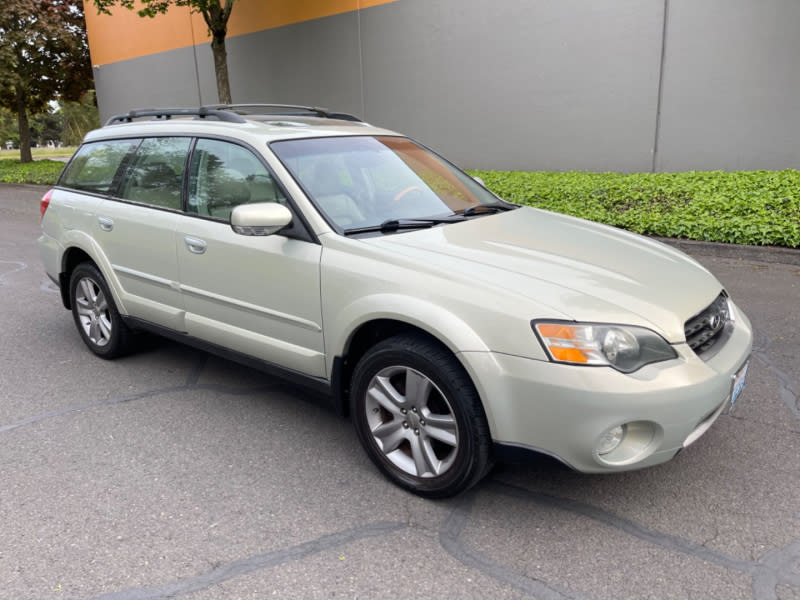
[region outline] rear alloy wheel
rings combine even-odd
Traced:
[[[357,365],[353,378],[351,406],[355,427],[361,442],[373,462],[395,483],[419,495],[429,497],[447,497],[468,489],[483,477],[490,466],[489,454],[490,436],[480,400],[470,379],[457,359],[444,347],[420,335],[401,335],[381,342],[368,352]]]
[[[70,300],[74,321],[83,340],[92,352],[103,358],[110,359],[124,354],[129,349],[131,333],[120,317],[104,278],[92,263],[82,263],[73,270],[70,280]]]

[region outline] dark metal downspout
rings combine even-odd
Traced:
[[[661,113],[663,97],[663,85],[667,36],[667,27],[669,12],[669,0],[664,0],[663,6],[662,25],[662,33],[657,96],[656,116],[655,120],[654,137],[651,160],[651,174],[656,172],[659,145],[661,122]]]

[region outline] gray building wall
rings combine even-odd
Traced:
[[[800,68],[800,2],[793,0],[506,0],[490,3],[482,0],[400,0],[386,5],[227,39],[233,101],[313,104],[358,114],[367,121],[401,131],[436,149],[465,167],[531,170],[649,171],[800,168]],[[211,50],[207,44],[98,67],[95,76],[102,118],[137,107],[194,105],[217,102]]]
[[[800,3],[796,0],[670,0],[667,24],[667,40],[663,72],[661,115],[656,170],[669,171],[691,169],[767,169],[800,168]]]

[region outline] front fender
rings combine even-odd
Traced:
[[[495,422],[491,404],[486,396],[486,389],[477,372],[486,370],[486,361],[491,362],[492,355],[483,339],[468,323],[440,306],[419,298],[397,294],[382,293],[359,298],[344,307],[335,315],[326,319],[327,334],[326,341],[329,356],[345,356],[355,332],[362,326],[376,320],[391,320],[409,324],[431,335],[451,350],[468,373],[480,396],[491,432],[495,432]],[[333,362],[328,363],[328,377],[333,377]]]
[[[480,352],[490,350],[474,329],[467,323],[441,306],[416,297],[399,294],[382,293],[358,298],[342,308],[339,312],[326,320],[327,347],[332,355],[342,355],[346,353],[349,342],[354,332],[363,325],[371,321],[386,319],[408,323],[428,333],[436,338],[455,354],[462,352]]]

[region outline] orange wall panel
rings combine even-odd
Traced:
[[[92,65],[102,65],[146,55],[209,42],[208,29],[201,15],[191,14],[188,8],[172,7],[164,14],[151,19],[139,17],[135,11],[117,7],[111,10],[112,15],[98,15],[93,3],[89,0],[86,4],[86,20]],[[228,25],[228,38],[388,3],[399,0],[268,0],[236,0]]]

